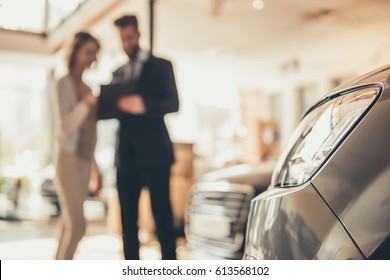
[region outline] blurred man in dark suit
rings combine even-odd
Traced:
[[[127,116],[120,121],[117,152],[116,158],[118,191],[121,208],[124,252],[125,259],[139,259],[138,220],[138,203],[142,187],[148,186],[150,194],[153,214],[156,226],[157,235],[161,245],[162,259],[176,259],[175,231],[173,225],[173,217],[169,195],[170,177],[171,166],[174,161],[173,147],[164,120],[164,114],[178,111],[179,105],[178,95],[171,61],[156,57],[142,50],[139,45],[140,34],[138,28],[137,18],[132,15],[125,15],[114,22],[119,32],[123,49],[129,59],[127,63],[113,72],[113,83],[128,83],[133,85],[134,92],[119,99],[118,106]]]

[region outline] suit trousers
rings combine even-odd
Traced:
[[[141,167],[131,164],[122,164],[117,167],[117,183],[119,199],[121,210],[124,255],[125,259],[134,260],[140,259],[139,253],[138,224],[138,209],[140,193],[143,187],[148,187],[151,201],[153,215],[156,227],[156,231],[161,247],[162,259],[171,260],[176,259],[176,238],[173,223],[173,217],[170,199],[169,190],[170,172],[171,166],[153,167]]]

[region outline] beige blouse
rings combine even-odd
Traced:
[[[67,75],[59,80],[57,84],[56,105],[56,136],[57,150],[60,152],[64,152],[73,154],[89,160],[93,158],[97,138],[96,133],[96,117],[95,108],[92,107],[81,101],[83,97],[89,93],[91,90],[86,84],[77,85],[71,76]]]

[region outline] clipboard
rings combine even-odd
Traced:
[[[126,116],[127,114],[119,109],[117,105],[118,101],[122,96],[127,95],[131,95],[135,90],[135,83],[119,83],[117,84],[113,84],[101,85],[100,90],[100,94],[97,101],[97,119],[100,120],[116,119],[120,119]]]

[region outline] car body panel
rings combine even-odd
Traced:
[[[201,179],[200,181],[205,182],[217,182],[222,181],[229,182],[235,184],[239,184],[250,185],[255,188],[257,193],[264,191],[268,186],[271,180],[272,173],[275,166],[276,162],[271,161],[269,162],[264,162],[257,164],[241,164],[206,173]]]
[[[261,194],[253,200],[249,219],[244,259],[342,259],[346,258],[351,259],[362,259],[364,258],[355,245],[339,221],[334,213],[327,205],[315,189],[311,184],[307,184],[302,187],[284,189],[272,188]]]
[[[331,91],[326,95],[327,97],[331,96],[340,91],[348,88],[352,88],[357,86],[361,86],[365,84],[379,83],[383,84],[385,88],[389,88],[390,78],[390,65],[386,65],[378,69],[373,70],[365,74],[343,84],[337,87]]]
[[[349,136],[345,140],[334,154],[312,179],[313,184],[327,202],[334,210],[367,258],[389,237],[390,231],[390,141],[390,88],[386,87],[380,98]],[[377,80],[385,80],[377,76]],[[375,75],[370,77],[372,80]]]

